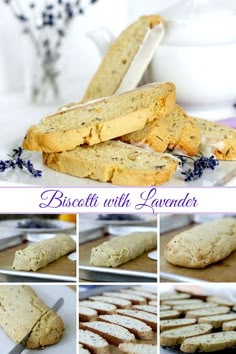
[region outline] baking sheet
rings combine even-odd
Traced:
[[[167,244],[174,236],[181,232],[189,229],[196,224],[192,224],[192,225],[170,232],[161,235],[160,240],[160,273],[161,281],[164,280],[182,282],[206,281],[211,282],[236,282],[236,275],[235,271],[236,267],[236,252],[234,252],[222,261],[216,263],[209,266],[204,269],[190,269],[182,267],[175,266],[167,262],[164,257],[164,251]]]
[[[2,228],[8,230],[13,230],[21,232],[42,233],[44,232],[49,233],[63,232],[75,230],[76,225],[75,224],[75,223],[65,221],[48,219],[39,219],[42,223],[46,223],[51,226],[50,227],[42,228],[29,228],[19,227],[19,223],[21,224],[25,224],[25,223],[30,221],[32,219],[28,218],[23,218],[23,219],[1,220],[0,223],[0,228]],[[36,219],[38,220],[35,216],[32,220]]]
[[[55,345],[44,348],[43,353],[46,354],[63,354],[68,353],[75,354],[76,352],[76,292],[66,286],[62,285],[32,285],[32,287],[36,292],[39,297],[50,307],[61,297],[65,298],[64,299],[64,304],[62,308],[57,312],[62,318],[64,322],[65,328],[65,332],[60,341]],[[0,327],[0,333],[1,353],[4,348],[3,354],[7,353],[16,345],[4,332]],[[39,350],[28,350],[28,349],[24,351],[24,354],[28,354],[39,353]]]
[[[79,278],[92,281],[127,281],[131,282],[142,281],[148,282],[157,281],[157,262],[147,257],[150,251],[145,252],[144,254],[137,258],[119,266],[115,268],[98,267],[90,265],[89,261],[92,248],[97,246],[104,242],[109,240],[108,236],[87,243],[79,246]]]
[[[30,282],[33,278],[37,279],[41,279],[59,281],[67,281],[76,282],[76,262],[68,259],[68,255],[64,256],[42,268],[35,272],[29,271],[17,271],[11,268],[12,266],[16,250],[17,251],[23,249],[27,246],[27,244],[24,244],[9,248],[0,252],[0,274],[4,274],[9,276],[9,282],[11,279],[10,277],[26,277]]]

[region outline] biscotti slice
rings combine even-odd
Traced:
[[[157,294],[157,287],[153,288],[146,288],[142,286],[133,286],[129,289],[135,290],[142,291],[146,293],[146,292],[149,293],[153,294]]]
[[[175,310],[168,310],[164,311],[160,311],[160,320],[169,319],[175,319],[180,317],[180,312]]]
[[[103,338],[99,335],[93,332],[85,330],[80,329],[79,332],[79,342],[82,343],[85,348],[89,349],[92,353],[97,354],[109,354],[111,353],[108,342]]]
[[[207,302],[214,303],[218,305],[224,305],[230,307],[232,307],[236,304],[231,301],[227,300],[227,299],[216,296],[208,296],[206,300]]]
[[[157,314],[157,308],[156,306],[146,305],[135,305],[134,304],[133,309],[144,311],[150,313]]]
[[[118,309],[116,312],[119,314],[143,321],[144,322],[149,326],[151,327],[153,331],[157,331],[157,315],[134,309],[130,310],[126,309]]]
[[[82,144],[92,145],[118,137],[125,134],[142,128],[149,122],[172,110],[175,102],[175,86],[170,83],[154,83],[142,87],[135,90],[124,93],[118,96],[112,96],[98,100],[82,105],[77,105],[58,112],[42,119],[40,123],[29,128],[24,139],[23,145],[24,149],[49,152],[57,152],[71,150]]]
[[[24,285],[17,285],[13,286],[7,285],[0,285],[0,325],[6,333],[14,342],[19,343],[26,335],[33,328],[25,346],[30,349],[36,349],[57,343],[60,339],[64,331],[64,325],[62,320],[55,311],[49,309],[37,295],[31,287]]]
[[[106,303],[106,302],[114,305],[118,308],[125,309],[131,308],[131,301],[119,298],[105,296],[101,296],[97,295],[98,296],[93,296],[89,298],[90,300],[97,301],[101,301]]]
[[[112,267],[116,267],[131,260],[136,258],[141,255],[145,252],[149,250],[154,249],[157,245],[157,234],[154,232],[136,232],[128,235],[113,238],[92,249],[90,259],[90,263],[97,266]],[[155,295],[150,294],[148,296],[149,300],[151,295],[155,299],[157,299]],[[130,293],[140,295],[140,291],[139,293],[133,292],[130,289]],[[144,297],[143,292],[142,295]]]
[[[203,301],[199,299],[185,299],[183,300],[166,300],[162,301],[162,304],[165,305],[170,305],[174,306],[181,305],[188,305],[199,304],[203,303]]]
[[[93,321],[97,319],[98,315],[97,311],[89,307],[85,306],[82,306],[80,303],[79,310],[79,320],[83,322]]]
[[[36,271],[41,268],[58,259],[63,256],[76,250],[76,244],[74,240],[68,235],[63,234],[47,239],[43,240],[37,243],[30,245],[22,250],[16,251],[15,256],[12,267],[17,270],[30,271]]]
[[[230,218],[218,219],[213,221],[198,225],[173,237],[166,246],[165,253],[165,258],[169,263],[180,266],[190,268],[204,268],[209,265],[217,262],[225,258],[233,252],[236,248],[236,218]]]
[[[86,349],[81,346],[79,349],[79,354],[90,354],[90,352]]]
[[[203,119],[195,118],[195,121],[200,129],[201,139],[201,143],[199,148],[201,153],[207,156],[214,154],[218,160],[236,160],[236,129],[231,128],[216,122],[210,121]]]
[[[153,336],[152,328],[145,323],[139,320],[125,316],[117,314],[113,314],[115,315],[103,315],[99,316],[99,319],[106,322],[116,324],[121,326],[127,329],[132,333],[139,339],[146,340],[150,340],[154,337]]]
[[[186,326],[194,324],[198,321],[197,320],[192,318],[182,318],[180,319],[161,320],[160,323],[160,331],[162,332],[167,330],[171,330],[177,328]]]
[[[198,151],[200,143],[200,130],[194,119],[190,117],[184,112],[182,108],[177,105],[172,111],[165,116],[163,116],[153,122],[146,124],[144,128],[122,136],[118,138],[124,142],[141,146],[148,146],[158,152],[164,152],[167,150],[173,151],[174,150],[181,151],[190,156],[196,155]]]
[[[198,318],[207,316],[211,316],[225,314],[229,312],[230,312],[230,308],[225,306],[216,306],[216,307],[204,309],[200,309],[188,311],[186,314],[186,318]]]
[[[236,332],[230,331],[232,332],[221,332],[204,335],[198,336],[193,338],[185,339],[180,348],[182,352],[190,353],[201,352],[213,352],[223,350],[229,348],[230,348],[236,345]]]
[[[172,306],[162,305],[160,305],[160,311],[162,311],[171,310],[172,308]]]
[[[157,345],[147,344],[124,343],[119,345],[119,349],[122,353],[133,354],[156,354],[157,352]]]
[[[141,290],[124,289],[121,289],[120,291],[125,293],[129,293],[139,295],[146,298],[148,300],[157,300],[157,295],[155,294],[153,294],[141,291]],[[145,240],[146,238],[146,232],[145,234]],[[155,236],[153,237],[156,237],[156,235],[154,232]]]
[[[147,303],[152,306],[157,306],[157,301],[153,300],[152,300]]]
[[[192,325],[174,329],[162,332],[160,336],[160,345],[163,346],[174,346],[182,344],[182,343],[186,338],[193,337],[201,335],[210,333],[212,329],[212,326],[208,324],[194,324],[196,325]]]
[[[143,297],[134,294],[130,294],[126,293],[127,294],[116,292],[104,292],[103,295],[106,296],[110,297],[111,296],[118,298],[126,299],[130,301],[131,301],[132,304],[136,305],[136,304],[140,305],[147,304],[147,300]]]
[[[79,306],[85,306],[95,310],[99,313],[97,314],[110,314],[115,313],[115,312],[117,308],[115,305],[99,301],[94,301],[84,300],[79,303]]]
[[[207,323],[211,324],[214,328],[218,328],[222,327],[223,323],[226,322],[234,320],[236,320],[236,314],[228,313],[229,314],[215,315],[213,317],[213,315],[202,317],[198,319],[198,323]]]
[[[236,318],[235,320],[224,322],[222,326],[223,331],[235,331],[236,329]]]
[[[122,32],[109,48],[90,83],[82,100],[84,102],[95,99],[96,98],[108,96],[125,91],[131,90],[136,87],[141,79],[143,74],[154,54],[157,46],[160,42],[164,34],[163,22],[160,16],[156,15],[152,15],[148,16],[142,16]]]
[[[101,336],[109,342],[110,344],[117,345],[128,342],[135,342],[136,340],[134,334],[129,331],[125,328],[118,325],[104,322],[100,321],[94,321],[92,322],[84,322],[80,324],[80,327],[85,330],[89,330]]]
[[[188,299],[192,296],[189,294],[185,293],[181,293],[170,291],[172,292],[164,292],[160,294],[160,301],[162,302],[166,300],[175,300]]]
[[[211,303],[206,303],[202,302],[204,303],[195,304],[183,305],[179,305],[173,306],[173,309],[178,311],[182,313],[182,314],[192,310],[203,309],[208,309],[213,308],[218,306],[217,304]]]
[[[123,143],[119,141],[108,141],[92,146],[86,146],[78,147],[71,151],[66,151],[59,153],[43,153],[43,160],[46,165],[54,170],[74,176],[81,177],[85,177],[103,182],[110,182],[115,185],[138,186],[144,186],[159,185],[164,183],[170,179],[176,170],[179,163],[178,159],[173,158],[171,154],[161,154],[143,149],[135,146]]]

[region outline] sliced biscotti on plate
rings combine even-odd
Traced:
[[[160,345],[165,346],[174,346],[179,345],[187,338],[201,335],[210,333],[212,329],[212,326],[208,324],[195,324],[193,325],[177,328],[170,330],[162,332],[160,336]]]
[[[208,156],[213,154],[220,160],[236,160],[236,129],[231,128],[219,123],[198,118],[194,118],[194,120],[198,126],[200,130],[201,137],[200,152]]]
[[[157,15],[152,15],[148,16],[142,16],[122,32],[109,48],[90,83],[83,97],[82,102],[85,102],[97,98],[109,96],[121,92],[130,90],[135,88],[139,82],[146,68],[151,60],[157,46],[164,34],[163,20]]]
[[[83,346],[84,348],[89,349],[92,353],[97,354],[109,354],[111,353],[108,342],[103,338],[99,335],[93,332],[86,330],[79,329],[79,341]],[[81,349],[80,348],[79,353],[81,353]]]
[[[192,156],[198,153],[200,142],[200,130],[194,119],[188,116],[180,106],[176,105],[172,111],[165,116],[161,116],[158,120],[146,124],[144,128],[120,137],[119,139],[127,143],[136,144],[142,147],[148,146],[158,152],[164,152],[167,150],[179,150],[188,155]]]
[[[112,96],[94,101],[83,105],[79,104],[58,112],[42,119],[40,123],[29,128],[26,134],[23,144],[24,149],[49,152],[57,152],[71,150],[82,144],[92,145],[115,138],[128,133],[142,128],[149,122],[154,120],[163,115],[165,115],[173,109],[175,102],[175,86],[171,83],[154,83],[142,87],[132,91],[127,92],[117,96]]]
[[[236,345],[236,332],[230,331],[232,332],[219,332],[210,334],[202,335],[196,337],[185,339],[182,344],[180,348],[181,351],[187,353],[204,352],[208,353],[209,352],[213,352],[223,350],[229,348],[230,348]]]
[[[189,268],[204,268],[209,265],[217,262],[229,256],[236,248],[236,219],[231,217],[220,219],[198,225],[175,236],[168,242],[164,254],[167,261],[172,264]]]
[[[148,344],[132,343],[124,343],[119,345],[119,349],[120,349],[122,353],[133,354],[156,354],[157,352],[157,345]]]
[[[115,185],[138,186],[142,186],[159,185],[169,180],[175,172],[179,163],[178,159],[173,158],[171,154],[159,154],[155,152],[150,152],[144,149],[117,141],[107,141],[90,147],[88,146],[78,147],[71,151],[67,151],[56,153],[43,153],[43,162],[49,167],[57,171],[79,177],[86,177],[103,182],[110,182]]]

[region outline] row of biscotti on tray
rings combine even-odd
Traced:
[[[143,353],[156,354],[157,350],[157,346],[153,344],[154,338],[154,334],[157,330],[157,294],[153,291],[140,289],[139,287],[135,287],[128,289],[122,289],[110,292],[105,292],[101,295],[92,296],[85,300],[79,302],[79,316],[80,322],[79,341],[84,350],[93,353],[95,352],[99,354],[110,353],[114,352],[111,345],[118,347],[121,353]]]
[[[190,294],[171,292],[161,294],[160,317],[160,343],[163,347],[178,348],[184,353],[207,352],[212,352],[234,347],[236,344],[236,313],[232,311],[236,308],[234,303],[223,298],[214,296],[208,296],[203,299],[192,298]]]
[[[26,134],[23,145],[25,149],[43,151],[43,162],[52,169],[78,177],[86,177],[104,182],[109,182],[119,185],[158,185],[164,183],[172,177],[179,165],[179,160],[171,154],[165,152],[176,150],[193,157],[200,150],[208,150],[208,154],[215,154],[218,159],[236,160],[236,135],[235,130],[209,121],[189,117],[175,102],[176,95],[175,86],[171,83],[154,83],[135,89],[138,83],[136,73],[129,86],[117,87],[116,82],[120,83],[126,76],[138,50],[142,50],[142,44],[146,37],[147,32],[153,30],[157,26],[163,24],[159,16],[146,16],[141,18],[124,31],[117,39],[106,54],[97,72],[89,85],[81,104],[73,104],[65,107],[56,113],[42,119],[40,123],[29,128]]]

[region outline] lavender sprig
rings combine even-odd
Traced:
[[[204,173],[205,170],[209,169],[214,170],[216,166],[220,165],[219,164],[219,162],[212,154],[212,156],[208,158],[209,157],[202,156],[195,159],[191,157],[183,155],[173,154],[180,159],[180,166],[183,168],[189,159],[193,161],[193,167],[181,172],[185,177],[185,181],[187,182],[195,180],[201,178]]]
[[[7,155],[11,158],[7,160],[0,160],[0,172],[3,172],[10,168],[14,170],[14,169],[18,168],[22,170],[25,168],[26,170],[36,178],[37,177],[41,177],[42,175],[42,171],[40,170],[36,170],[33,165],[33,163],[29,160],[25,160],[21,157],[23,152],[23,148],[19,147],[15,149],[13,149],[12,155]]]

